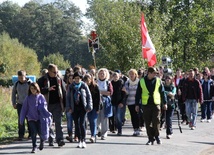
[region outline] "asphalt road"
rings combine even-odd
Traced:
[[[173,120],[173,127],[174,133],[172,139],[166,139],[165,129],[162,130],[160,136],[162,140],[162,145],[155,144],[150,146],[146,145],[147,139],[146,133],[144,130],[141,134],[141,136],[135,137],[132,136],[133,133],[130,121],[127,121],[123,128],[123,136],[118,136],[110,132],[106,140],[102,140],[98,137],[96,143],[90,143],[89,140],[90,135],[87,135],[87,148],[83,149],[77,148],[77,142],[70,143],[65,140],[66,143],[64,147],[61,148],[57,147],[57,144],[53,147],[48,146],[48,143],[45,143],[45,148],[41,151],[37,151],[36,154],[41,155],[96,155],[136,155],[140,154],[147,155],[210,155],[214,154],[214,120],[210,123],[205,122],[203,123],[200,122],[200,117],[198,117],[197,123],[197,127],[195,130],[191,130],[187,125],[182,125],[182,129],[183,133],[180,133],[177,123],[176,114]],[[9,155],[7,154],[25,155],[30,154],[32,147],[31,140],[27,140],[19,142],[17,141],[12,143],[12,144],[0,146],[0,154]],[[66,131],[66,128],[64,125],[64,130]],[[65,132],[64,136],[67,136],[66,132]]]

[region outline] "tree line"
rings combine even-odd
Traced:
[[[146,67],[146,61],[141,58],[141,46],[140,24],[141,14],[144,13],[147,26],[151,39],[155,46],[158,60],[158,65],[161,65],[161,59],[164,55],[173,58],[173,68],[181,68],[186,69],[196,66],[200,68],[205,66],[214,67],[210,60],[214,50],[214,36],[213,31],[214,23],[213,2],[209,0],[148,0],[119,0],[115,1],[109,0],[88,0],[89,7],[85,15],[71,2],[67,0],[58,0],[52,3],[43,4],[34,0],[27,3],[22,7],[9,1],[4,2],[0,4],[0,34],[7,33],[11,39],[17,38],[19,42],[28,48],[32,49],[36,54],[39,63],[41,63],[41,68],[45,68],[47,63],[53,59],[58,63],[57,57],[61,59],[66,63],[61,65],[61,69],[69,65],[81,64],[86,68],[93,63],[92,56],[88,51],[87,42],[89,35],[85,36],[81,33],[82,24],[81,17],[85,16],[93,21],[96,30],[100,40],[100,48],[95,54],[98,67],[106,67],[110,69],[120,69],[125,72],[131,68],[135,68]],[[1,59],[0,64],[5,63],[5,61]],[[14,52],[17,52],[14,47]]]

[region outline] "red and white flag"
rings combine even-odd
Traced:
[[[148,33],[148,32],[145,21],[144,16],[142,13],[141,22],[141,28],[142,44],[142,56],[143,58],[148,60],[148,66],[151,67],[149,66],[153,66],[155,65],[157,61],[156,56],[156,51],[154,46]]]

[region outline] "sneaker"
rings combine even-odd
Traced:
[[[211,121],[211,119],[208,119],[207,122],[210,123]]]
[[[30,152],[32,153],[36,153],[37,149],[37,147],[33,147],[32,151]]]
[[[40,140],[39,150],[43,150],[44,146],[44,141]]]
[[[140,135],[140,131],[139,130],[135,130],[133,134],[133,136],[139,136]]]
[[[122,134],[123,133],[119,132],[118,131],[117,136],[121,136]]]
[[[61,147],[65,145],[65,142],[62,140],[61,139],[58,143],[58,146]]]
[[[191,130],[195,130],[195,127],[193,126],[192,125]]]
[[[90,143],[94,143],[95,141],[95,137],[92,136],[89,140],[92,142]]]
[[[106,138],[103,136],[101,136],[101,140],[105,140]]]
[[[98,132],[98,137],[101,137],[101,132]]]
[[[82,143],[82,148],[86,148],[86,144],[84,140]]]
[[[145,144],[148,145],[154,145],[154,141],[150,141],[150,140]]]
[[[73,142],[73,140],[71,136],[66,136],[66,140],[70,141],[68,142]]]
[[[83,147],[83,143],[80,141],[77,147],[78,148],[82,148]]]
[[[167,139],[171,139],[172,135],[173,134],[170,134],[166,136]]]
[[[207,120],[205,119],[201,119],[201,122],[205,122]]]

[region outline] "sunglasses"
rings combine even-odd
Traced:
[[[57,74],[59,72],[55,71],[52,71],[52,73]]]

